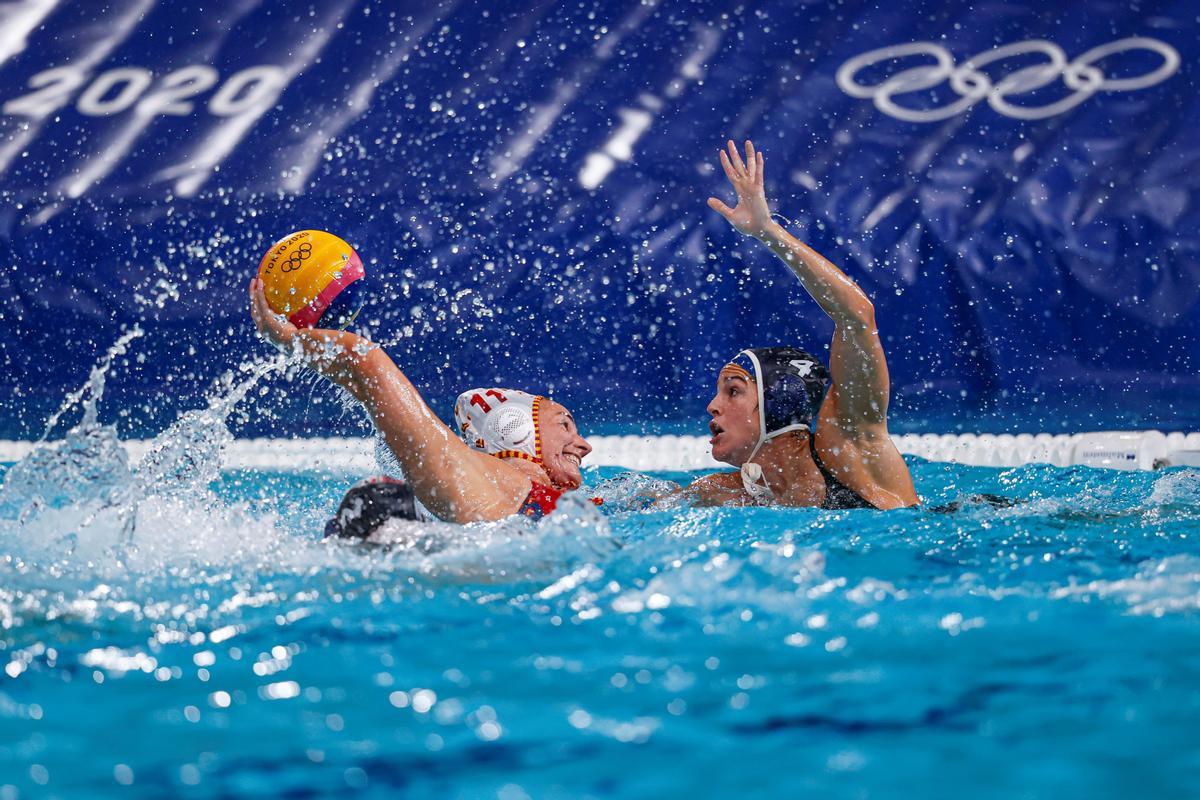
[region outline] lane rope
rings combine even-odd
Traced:
[[[906,434],[892,436],[900,452],[932,461],[996,467],[1011,467],[1040,462],[1061,467],[1076,465],[1132,470],[1181,466],[1200,467],[1200,433],[1148,431],[1114,431],[1068,434]],[[377,470],[373,438],[237,439],[225,451],[225,469],[292,469],[296,463],[312,464],[315,469],[362,472]],[[695,436],[653,435],[589,436],[594,449],[586,463],[591,466],[618,466],[641,471],[685,471],[726,468],[711,459],[707,437]],[[28,441],[0,441],[0,463],[14,463],[28,454],[35,443]],[[148,449],[150,440],[132,440],[124,442],[132,463],[136,463]]]

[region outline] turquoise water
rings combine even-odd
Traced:
[[[917,488],[930,505],[960,500],[957,510],[847,511],[756,509],[623,510],[619,470],[590,470],[586,479],[611,499],[604,513],[577,502],[545,522],[426,529],[438,552],[357,547],[319,541],[321,525],[356,474],[219,470],[207,433],[131,469],[114,446],[110,429],[75,430],[70,445],[8,471],[0,505],[0,797],[297,797],[360,796],[432,798],[867,797],[1185,797],[1200,794],[1200,752],[1195,743],[1200,702],[1200,472],[1179,469],[1152,474],[1038,466],[999,470],[912,461]],[[1023,500],[1009,509],[969,500],[980,491]]]

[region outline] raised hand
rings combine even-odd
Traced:
[[[731,209],[716,197],[709,197],[708,202],[709,207],[721,214],[738,231],[756,238],[761,238],[766,235],[773,225],[763,186],[763,158],[761,153],[756,152],[751,141],[745,141],[746,161],[742,159],[733,140],[728,140],[727,151],[721,151],[719,156],[721,164],[737,195],[737,206]]]

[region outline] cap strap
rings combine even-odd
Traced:
[[[539,420],[541,396],[535,395],[531,405],[531,410],[535,439],[535,458],[533,459],[536,463],[541,464],[543,460],[541,432],[540,419]]]
[[[502,450],[491,455],[499,459],[514,458],[530,461],[534,463],[541,464],[543,460],[539,457],[535,457],[521,451],[511,450]]]

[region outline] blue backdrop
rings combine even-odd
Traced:
[[[153,432],[195,405],[220,374],[263,352],[245,314],[245,284],[268,243],[298,228],[325,228],[351,241],[368,265],[373,300],[362,318],[444,416],[456,391],[478,382],[550,391],[576,409],[588,430],[629,424],[699,429],[716,368],[739,347],[789,342],[825,353],[832,327],[781,265],[704,206],[709,194],[728,195],[714,156],[724,139],[752,137],[766,154],[768,194],[798,235],[841,265],[873,297],[891,368],[894,430],[1092,428],[1111,425],[1193,427],[1200,423],[1200,209],[1200,101],[1195,54],[1200,26],[1193,2],[968,3],[621,2],[329,2],[113,0],[105,4],[26,0],[0,5],[0,232],[4,437],[38,435],[47,415],[123,328],[137,323],[147,332],[113,373],[104,415],[135,436]],[[278,380],[235,420],[238,433],[346,433],[358,425],[321,385]]]

